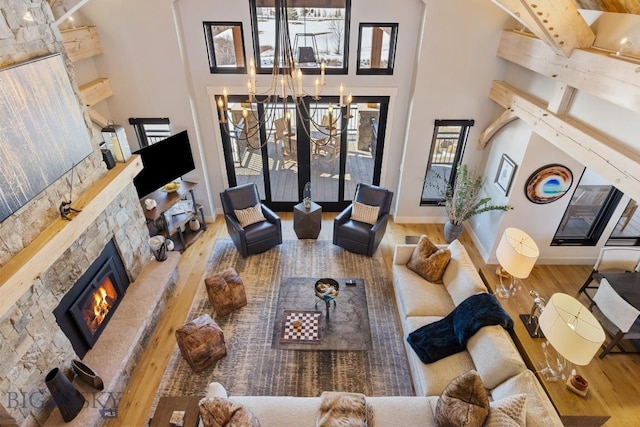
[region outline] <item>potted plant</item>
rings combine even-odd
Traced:
[[[457,165],[455,182],[452,187],[448,180],[440,175],[436,174],[436,176],[445,182],[433,185],[441,192],[441,195],[444,199],[444,205],[448,216],[448,220],[445,224],[444,229],[445,239],[448,243],[459,237],[463,229],[462,223],[471,217],[487,211],[496,210],[506,211],[514,208],[508,205],[490,205],[491,197],[480,198],[480,193],[483,183],[482,177],[469,170],[465,164]]]

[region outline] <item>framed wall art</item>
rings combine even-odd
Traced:
[[[513,180],[517,166],[506,154],[502,154],[502,156],[494,182],[504,193],[507,196],[509,191]]]
[[[525,186],[525,194],[530,201],[537,204],[545,204],[553,202],[559,199],[570,189],[573,180],[573,176],[570,169],[560,164],[548,164],[535,171],[528,179]]]
[[[73,166],[92,153],[93,149],[88,131],[80,105],[71,85],[64,62],[60,53],[36,59],[0,70],[0,165],[0,222],[19,209],[66,173]]]

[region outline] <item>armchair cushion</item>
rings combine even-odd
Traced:
[[[262,221],[266,221],[266,219],[262,212],[262,208],[260,202],[254,206],[245,209],[233,210],[241,226],[245,228],[249,225]]]
[[[373,206],[362,203],[355,201],[353,201],[352,219],[356,221],[363,222],[368,224],[375,225],[377,221],[378,217],[379,210],[379,206]]]

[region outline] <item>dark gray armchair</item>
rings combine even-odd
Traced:
[[[261,205],[262,212],[266,220],[242,227],[236,215],[234,210],[243,210],[261,203],[256,185],[252,183],[226,189],[220,195],[228,232],[239,251],[242,257],[263,252],[282,243],[282,236],[281,221],[278,215],[264,205]]]
[[[365,255],[371,257],[379,245],[383,237],[386,230],[393,193],[387,189],[373,185],[363,183],[359,183],[356,188],[355,195],[353,200],[366,205],[379,207],[377,222],[373,225],[351,219],[353,204],[349,206],[338,215],[334,221],[333,244],[340,246],[352,252]]]

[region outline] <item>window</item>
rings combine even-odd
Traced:
[[[609,239],[606,244],[608,245],[621,246],[640,246],[640,210],[638,210],[638,203],[634,200],[629,200]]]
[[[203,22],[204,27],[206,44],[209,58],[209,67],[211,73],[245,73],[246,71],[243,31],[241,22]]]
[[[429,162],[427,166],[420,205],[440,205],[445,199],[441,196],[444,192],[442,179],[446,180],[453,186],[456,176],[456,168],[461,160],[467,140],[470,127],[474,125],[474,120],[435,120],[434,131],[431,143]]]
[[[357,74],[371,74],[392,75],[393,73],[398,24],[379,24],[361,23],[359,31],[358,59],[357,66]]]
[[[556,233],[552,241],[552,245],[576,245],[593,246],[597,244],[623,194],[591,170],[586,169],[581,178],[574,192]]]
[[[350,5],[352,0],[333,0],[329,2],[322,0],[297,0],[294,7],[287,7],[288,12],[287,16],[289,28],[290,41],[297,67],[304,69],[309,74],[319,74],[321,65],[325,63],[325,73],[330,74],[348,74],[348,50]],[[275,9],[276,0],[250,0],[254,49],[256,56],[256,72],[261,73],[270,73],[272,69],[276,40]]]
[[[140,148],[146,147],[171,136],[170,123],[169,118],[130,118],[129,123],[134,127]]]

